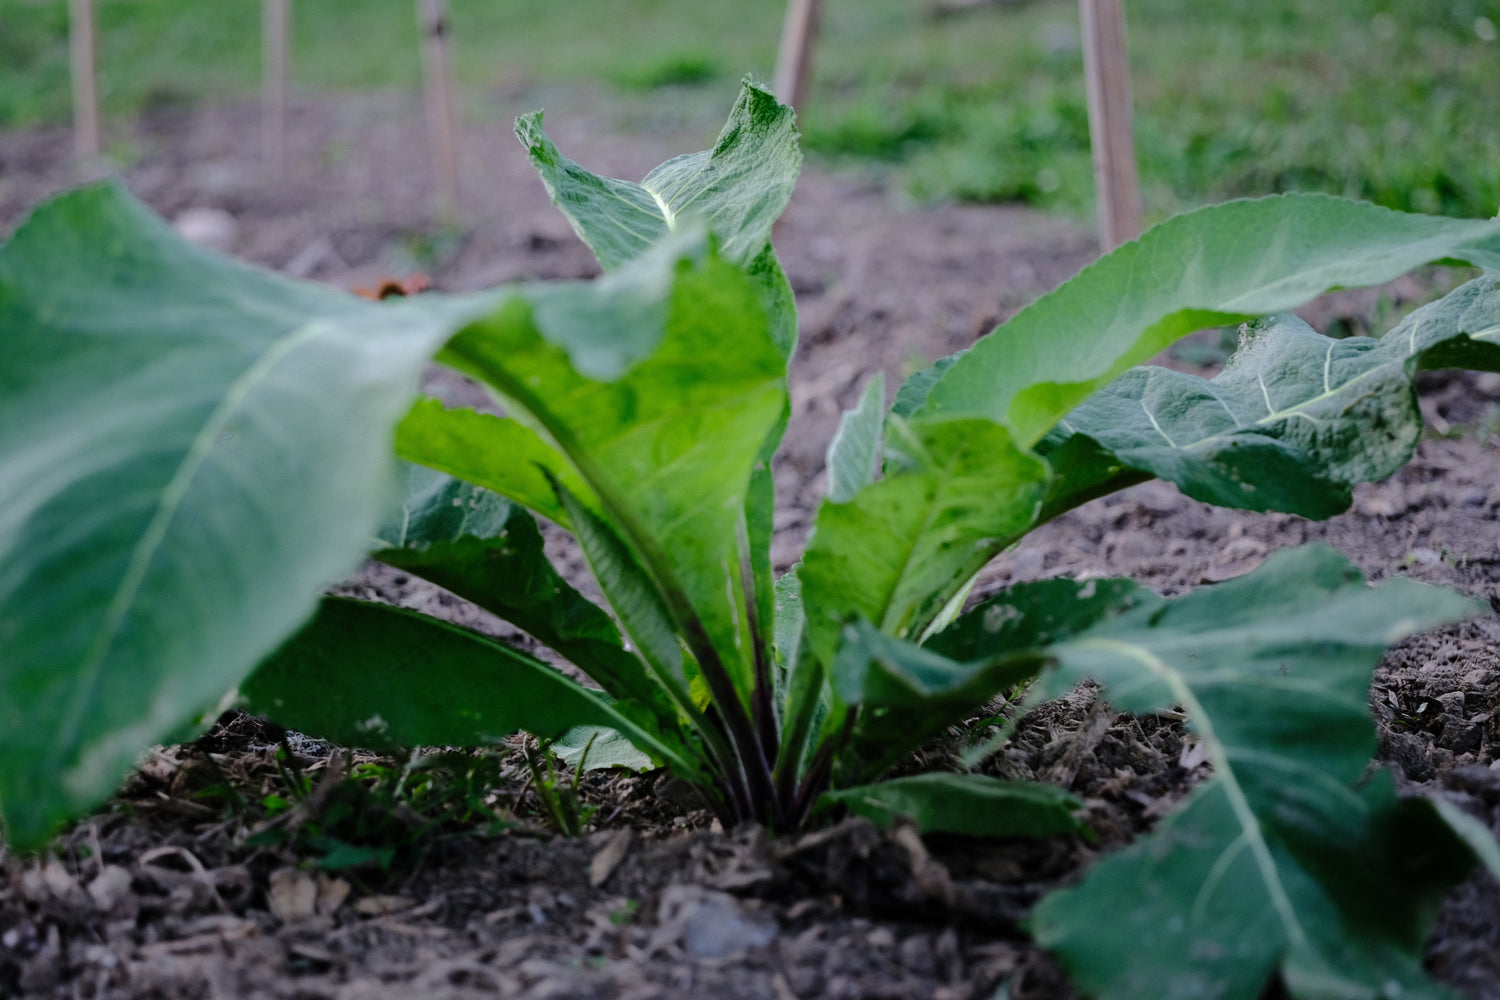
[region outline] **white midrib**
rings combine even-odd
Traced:
[[[324,324],[315,322],[304,325],[270,346],[231,386],[194,438],[157,503],[156,510],[138,542],[82,662],[74,697],[55,734],[54,749],[63,754],[75,741],[99,675],[142,588],[151,565],[193,483],[212,450],[215,441],[252,392],[285,357],[323,332]]]
[[[676,214],[658,192],[650,188],[644,188],[650,193],[658,207],[668,228],[675,231],[676,227]]]
[[[1308,940],[1281,879],[1260,825],[1231,766],[1222,742],[1217,736],[1212,720],[1179,673],[1162,661],[1136,645],[1119,640],[1101,639],[1083,639],[1076,642],[1078,647],[1105,651],[1137,662],[1166,683],[1176,701],[1186,710],[1208,751],[1215,778],[1220,781],[1243,834],[1243,841],[1250,849],[1271,902],[1288,936],[1288,943],[1295,947],[1304,946]]]

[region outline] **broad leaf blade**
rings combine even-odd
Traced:
[[[722,255],[745,270],[757,286],[773,340],[784,357],[789,358],[797,340],[796,309],[791,287],[770,244],[772,225],[786,207],[802,163],[793,111],[764,89],[747,81],[714,148],[672,159],[651,171],[639,184],[598,175],[563,156],[542,129],[540,111],[518,118],[515,130],[554,201],[608,273],[638,259],[689,220],[706,226],[717,237]]]
[[[539,660],[504,644],[411,611],[381,604],[332,598],[324,599],[314,619],[260,666],[240,690],[247,708],[305,733],[353,746],[476,746],[494,742],[522,728],[542,738],[555,737],[576,726],[595,725],[617,729],[667,760],[674,754],[624,717],[598,692],[587,689]]]
[[[872,779],[968,712],[974,711],[1004,692],[1034,678],[1050,661],[1049,646],[1119,615],[1159,603],[1161,599],[1129,580],[1070,581],[1048,580],[1017,585],[991,597],[921,646],[884,634],[863,620],[847,626],[831,672],[831,686],[843,705],[860,707],[858,721],[840,761],[839,777],[858,782]]]
[[[933,772],[824,793],[827,801],[844,804],[850,811],[887,827],[898,815],[910,818],[923,833],[950,833],[980,837],[1043,837],[1083,832],[1088,828],[1075,816],[1082,804],[1058,787],[1033,782],[1007,781],[982,775]]]
[[[571,729],[548,745],[548,750],[566,765],[576,768],[581,764],[589,771],[619,767],[639,772],[650,769],[653,765],[651,758],[636,748],[625,736],[614,730],[597,726],[584,726]]]
[[[594,311],[565,300],[593,294],[588,287],[559,291],[544,308],[507,310],[468,327],[450,342],[442,357],[494,386],[512,407],[543,426],[600,501],[676,617],[695,617],[744,692],[750,671],[742,595],[725,591],[726,567],[738,565],[738,537],[752,475],[769,434],[783,416],[786,404],[784,361],[770,338],[752,283],[736,267],[703,254],[702,243],[671,243],[612,276],[617,288],[657,288],[664,322],[646,331],[588,322]],[[574,360],[595,341],[610,342],[623,337],[638,344],[645,359],[608,380],[580,372]]]
[[[1387,913],[1372,912],[1363,900],[1387,863],[1394,797],[1379,783],[1357,791],[1376,740],[1366,703],[1370,675],[1387,644],[1415,631],[1478,612],[1480,605],[1449,592],[1398,579],[1371,590],[1341,556],[1318,546],[1276,554],[1254,573],[1159,605],[1138,608],[1050,648],[1060,663],[1053,689],[1090,675],[1103,683],[1107,699],[1124,710],[1146,713],[1181,704],[1208,751],[1215,775],[1150,837],[1096,867],[1079,888],[1056,893],[1037,907],[1033,929],[1040,943],[1056,951],[1084,989],[1122,997],[1210,995],[1253,999],[1287,956],[1309,969],[1315,954],[1337,964],[1334,942],[1353,939],[1411,985],[1420,982],[1420,941],[1410,919],[1413,901],[1430,891],[1425,885],[1392,891],[1400,904]],[[1352,882],[1348,872],[1362,868],[1372,875]],[[1098,912],[1117,915],[1101,927]]]
[[[960,661],[978,661],[1024,649],[1042,650],[1123,613],[1160,605],[1161,598],[1130,579],[1113,578],[1082,581],[1057,578],[1016,584],[986,598],[924,644],[926,651]]]
[[[309,615],[321,587],[355,567],[392,491],[391,429],[414,395],[422,365],[455,325],[494,306],[496,296],[379,305],[250,269],[190,248],[117,185],[75,191],[39,210],[0,252],[0,688],[0,771],[8,836],[17,844],[34,845],[62,819],[102,800],[145,748],[212,704]]]
[[[861,618],[898,637],[916,638],[956,591],[997,552],[1032,526],[1048,476],[1046,464],[1017,448],[1006,430],[987,420],[919,421],[909,424],[892,419],[887,432],[899,432],[900,439],[888,438],[886,478],[865,488],[846,504],[826,502],[819,512],[815,534],[799,572],[810,640],[823,663],[832,663],[843,624]]]
[[[874,482],[880,467],[884,405],[884,372],[877,372],[867,385],[855,407],[842,414],[837,431],[829,447],[827,459],[829,481],[828,500],[834,503],[848,503],[860,490]]]
[[[713,149],[677,157],[653,169],[639,184],[597,175],[563,156],[542,130],[540,111],[519,118],[515,129],[555,202],[608,271],[637,258],[688,217],[700,217],[719,239],[722,255],[745,268],[761,256],[770,239],[772,225],[785,208],[801,165],[794,113],[766,90],[747,81]]]
[[[508,497],[566,528],[571,525],[549,482],[549,474],[567,485],[579,497],[590,497],[590,504],[597,509],[597,501],[565,458],[535,432],[515,420],[466,409],[447,409],[437,399],[425,398],[418,401],[397,427],[396,452],[402,459],[436,469]]]
[[[531,516],[522,508],[489,491],[421,466],[405,465],[402,470],[407,492],[402,507],[376,531],[381,546],[372,557],[413,573],[511,622],[561,653],[587,661],[604,647],[624,651],[617,628],[606,613],[583,597],[555,571],[545,554],[542,536]]]
[[[943,726],[962,710],[982,704],[1001,691],[1034,677],[1046,664],[1045,654],[1027,645],[995,645],[988,653],[969,660],[958,660],[885,633],[862,621],[845,626],[842,645],[832,667],[831,684],[843,705],[898,709],[895,721],[909,733],[912,742],[919,742],[928,735],[920,720],[926,719]]]
[[[1193,330],[1288,310],[1331,288],[1379,284],[1431,260],[1458,259],[1486,268],[1500,268],[1500,220],[1459,220],[1402,214],[1372,205],[1319,195],[1292,194],[1213,206],[1169,220],[1096,262],[1051,294],[1036,301],[952,363],[925,395],[919,413],[988,417],[1009,426],[1022,446],[1031,446],[1075,406],[1117,376]]]
[[[1492,372],[1500,369],[1500,280],[1491,274],[1465,284],[1441,300],[1419,309],[1384,337],[1333,339],[1321,336],[1294,316],[1285,315],[1251,325],[1226,368],[1211,380],[1159,368],[1134,369],[1094,395],[1062,422],[1043,448],[1059,471],[1086,483],[1101,468],[1111,483],[1144,472],[1175,483],[1189,496],[1215,504],[1257,510],[1279,510],[1319,519],[1347,509],[1354,484],[1389,477],[1409,460],[1424,427],[1413,384],[1418,370],[1455,363]],[[1083,439],[1097,444],[1102,451],[1083,455]],[[1081,453],[1074,459],[1059,454],[1070,448]]]
[[[421,466],[403,466],[407,497],[401,508],[377,533],[385,546],[372,557],[427,580],[507,620],[570,660],[621,703],[618,709],[665,743],[682,750],[684,743],[667,691],[647,674],[641,661],[623,647],[617,627],[605,612],[582,596],[556,572],[545,554],[542,535],[527,511],[493,493]]]

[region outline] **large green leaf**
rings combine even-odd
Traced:
[[[419,399],[397,427],[396,452],[401,458],[427,466],[484,487],[520,503],[566,528],[571,525],[548,478],[549,474],[564,483],[578,496],[590,498],[590,505],[597,509],[597,501],[564,457],[533,430],[512,419],[465,409],[450,410],[434,398]]]
[[[650,676],[639,659],[623,647],[618,628],[605,612],[586,599],[556,572],[545,554],[543,537],[528,512],[494,493],[422,466],[405,465],[406,497],[399,510],[376,532],[383,547],[372,554],[375,558],[419,576],[511,622],[567,658],[622,703],[618,709],[667,744],[682,748],[684,741],[667,689]]]
[[[34,845],[62,820],[101,801],[144,750],[214,703],[311,613],[320,588],[355,567],[393,491],[390,431],[412,400],[423,364],[452,328],[494,306],[497,296],[375,305],[323,287],[284,280],[190,248],[116,184],[75,191],[38,210],[0,252],[0,647],[0,778],[7,836],[16,844]]]
[[[801,166],[794,112],[765,89],[747,80],[713,149],[674,158],[652,170],[639,184],[596,174],[563,156],[543,130],[541,112],[522,116],[515,128],[555,203],[595,253],[606,272],[613,272],[642,256],[689,220],[707,226],[718,242],[720,255],[743,268],[758,292],[762,316],[783,359],[790,359],[798,334],[795,297],[770,243],[772,225],[785,209]],[[785,429],[786,407],[782,421],[768,429],[745,499],[745,550],[738,553],[737,575],[749,577],[740,586],[755,604],[750,616],[761,635],[770,630],[772,583],[768,544],[774,530],[774,488],[770,463]],[[750,638],[756,649],[764,651],[766,643]],[[587,495],[570,483],[570,489],[583,500]]]
[[[793,112],[762,87],[746,82],[725,126],[711,150],[680,156],[661,164],[638,183],[597,175],[564,156],[542,130],[542,112],[527,114],[516,121],[516,132],[556,203],[608,272],[636,259],[689,216],[701,218],[720,241],[720,251],[728,260],[747,268],[761,256],[769,242],[772,225],[785,209],[802,162]]]
[[[838,777],[851,782],[872,779],[958,719],[991,701],[995,696],[1031,679],[1050,662],[1050,646],[1142,603],[1160,600],[1131,580],[1074,581],[1058,579],[1019,584],[993,595],[921,646],[883,633],[863,620],[847,625],[831,671],[831,684],[842,705],[860,708],[857,720],[840,760]]]
[[[1227,367],[1212,380],[1160,368],[1136,368],[1091,397],[1060,424],[1042,447],[1060,474],[1088,487],[1057,501],[1059,508],[1093,495],[1101,479],[1107,488],[1146,473],[1174,482],[1194,498],[1230,507],[1286,511],[1321,519],[1348,508],[1354,484],[1390,476],[1409,460],[1424,426],[1412,383],[1419,369],[1452,365],[1500,371],[1500,278],[1490,275],[1468,282],[1439,301],[1417,310],[1383,338],[1332,339],[1319,335],[1295,316],[1283,315],[1251,325]]]
[[[736,576],[727,568],[739,565],[738,539],[751,477],[771,429],[780,422],[786,403],[784,361],[770,338],[753,284],[735,267],[704,252],[702,237],[668,244],[607,278],[616,290],[658,287],[662,272],[675,276],[661,294],[664,323],[644,332],[624,325],[649,309],[601,323],[601,313],[566,300],[592,294],[591,286],[562,290],[534,308],[519,303],[465,329],[449,343],[440,358],[491,384],[511,407],[541,426],[586,482],[626,544],[633,549],[687,635],[699,628],[710,646],[693,649],[700,658],[716,651],[741,692],[748,690],[751,662],[744,602]],[[631,367],[591,377],[578,369],[575,359],[594,351],[593,343],[613,344],[628,339],[642,359]]]
[[[1041,837],[1083,832],[1086,828],[1075,815],[1083,807],[1075,798],[1055,786],[1026,781],[1008,781],[982,775],[932,772],[824,793],[826,800],[887,826],[898,816],[909,817],[923,833],[951,833],[980,837]]]
[[[548,665],[512,647],[415,612],[375,603],[326,597],[313,620],[261,664],[239,691],[247,708],[303,732],[352,746],[476,746],[494,742],[522,728],[544,739],[558,736],[575,726],[592,725],[615,729],[660,759],[673,759],[674,752],[615,710],[604,695],[585,688]]]
[[[1295,194],[1214,206],[1171,219],[1098,261],[1052,293],[1036,301],[952,363],[936,380],[924,375],[917,384],[929,389],[908,395],[906,406],[922,398],[922,413],[988,417],[1009,426],[1020,444],[1030,447],[1071,410],[1118,375],[1192,331],[1288,310],[1331,288],[1379,284],[1431,260],[1460,259],[1481,267],[1500,269],[1500,220],[1460,220],[1403,214],[1368,204],[1319,195]]]
[[[1017,448],[1005,429],[988,420],[916,420],[909,424],[895,417],[888,423],[886,477],[864,488],[846,503],[825,502],[819,512],[815,532],[799,572],[809,637],[815,652],[825,664],[832,663],[844,624],[862,618],[894,636],[917,639],[946,603],[982,565],[1032,525],[1049,474],[1045,463]]]
[[[1151,836],[1095,867],[1081,886],[1049,896],[1035,911],[1032,929],[1040,943],[1056,952],[1085,991],[1116,997],[1211,996],[1254,1000],[1279,966],[1293,984],[1341,979],[1349,993],[1307,988],[1303,996],[1388,996],[1387,981],[1422,996],[1421,948],[1433,896],[1472,860],[1472,854],[1435,814],[1400,805],[1385,780],[1360,786],[1376,741],[1366,702],[1371,672],[1389,643],[1419,630],[1482,611],[1483,604],[1401,578],[1369,589],[1351,564],[1329,549],[1310,547],[1276,554],[1252,574],[1169,601],[1149,601],[1049,648],[1060,665],[1050,682],[1054,691],[1085,677],[1099,679],[1111,704],[1136,714],[1183,706],[1213,765],[1213,776]],[[1409,853],[1420,839],[1446,835],[1448,858]]]
[[[582,596],[558,574],[545,555],[542,535],[530,515],[519,506],[490,491],[422,466],[406,465],[401,469],[405,485],[404,502],[375,532],[380,546],[373,554],[374,558],[418,575],[506,619],[558,651],[586,662],[603,647],[623,650],[618,630],[605,612]]]
[[[773,339],[785,358],[791,356],[798,334],[793,292],[770,243],[772,226],[786,207],[802,163],[794,112],[763,88],[747,81],[713,149],[680,156],[661,164],[638,183],[599,175],[563,156],[542,128],[542,112],[527,114],[516,121],[516,131],[553,200],[608,273],[634,261],[688,221],[706,225],[719,242],[721,255],[744,269],[757,287]]]

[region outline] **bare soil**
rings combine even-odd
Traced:
[[[583,837],[559,838],[538,826],[538,801],[516,751],[499,760],[503,781],[486,794],[510,830],[436,836],[390,868],[308,869],[305,841],[266,842],[265,831],[292,828],[324,810],[344,752],[232,715],[196,743],[152,751],[116,799],[36,859],[0,854],[0,996],[64,998],[443,998],[498,997],[945,998],[1073,996],[1049,958],[1030,945],[1018,924],[1032,901],[1151,826],[1204,771],[1176,719],[1121,716],[1082,690],[1027,717],[987,769],[1060,782],[1084,801],[1100,841],[979,842],[848,823],[777,842],[758,830],[720,831],[666,776],[590,773],[580,791],[595,811]],[[516,279],[590,277],[597,268],[546,198],[506,125],[471,125],[465,136],[459,223],[432,222],[423,136],[412,104],[396,97],[297,106],[290,120],[288,177],[271,181],[256,164],[253,108],[163,109],[116,137],[132,154],[123,176],[159,212],[220,241],[226,251],[276,270],[351,287],[425,270],[440,289],[468,289]],[[802,343],[792,371],[793,425],[777,467],[781,504],[774,560],[784,569],[797,555],[826,484],[821,459],[838,417],[876,369],[894,386],[912,369],[964,346],[1093,257],[1093,236],[1079,226],[1014,207],[906,206],[874,182],[808,169],[777,235],[778,248],[800,299]],[[1427,376],[1422,400],[1432,431],[1398,477],[1358,489],[1352,510],[1325,523],[1213,509],[1155,482],[1094,503],[1045,527],[990,569],[985,586],[1058,575],[1128,575],[1170,594],[1246,572],[1276,549],[1320,539],[1342,550],[1376,580],[1400,573],[1500,602],[1500,376]],[[1447,797],[1500,832],[1500,615],[1407,640],[1385,658],[1371,696],[1385,759],[1409,790]],[[1500,997],[1500,885],[1480,874],[1451,895],[1427,954],[1432,972],[1471,997]],[[30,205],[76,180],[65,131],[0,134],[0,231],[8,231]],[[711,135],[612,135],[589,119],[548,122],[565,153],[616,176],[638,176],[667,155],[707,145]],[[1408,279],[1379,291],[1328,297],[1308,312],[1317,322],[1363,326],[1377,310],[1430,292],[1430,280]],[[262,797],[285,786],[284,768],[305,772],[317,787],[290,817],[271,818]],[[359,585],[443,612],[444,595],[414,590],[406,580],[369,578]],[[922,760],[930,767],[987,730],[978,719]]]

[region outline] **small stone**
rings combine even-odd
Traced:
[[[674,884],[663,891],[660,905],[661,919],[659,928],[652,941],[652,949],[677,941],[688,955],[699,958],[720,958],[770,943],[780,931],[775,918],[768,914],[747,909],[734,896],[695,885]]]
[[[200,207],[186,209],[172,220],[172,226],[183,239],[192,244],[223,253],[229,252],[238,240],[238,224],[232,215],[220,209]]]
[[[87,891],[99,911],[106,912],[114,909],[118,903],[129,895],[131,888],[132,876],[125,868],[113,865],[107,865],[87,884]]]
[[[915,934],[902,941],[898,950],[898,960],[902,966],[917,975],[925,977],[931,976],[935,973],[937,966],[930,938],[924,934]]]

